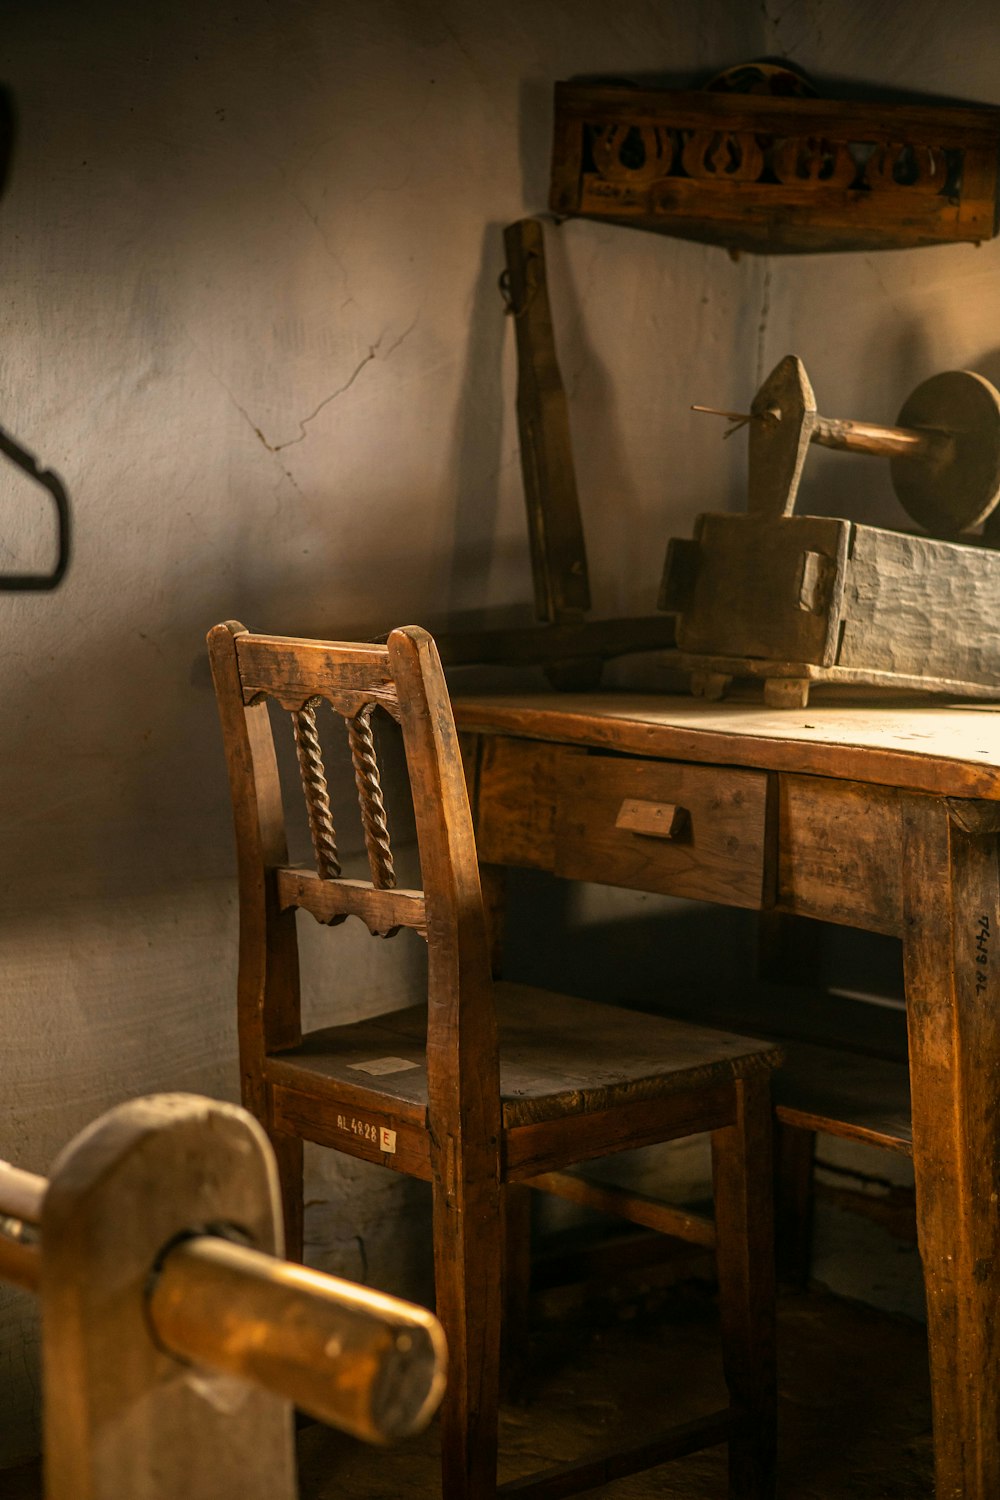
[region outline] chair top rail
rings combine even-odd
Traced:
[[[376,703],[398,718],[398,700],[386,645],[328,642],[246,633],[236,634],[236,649],[244,701],[249,704],[264,693],[289,711],[299,711],[312,698],[321,697],[349,719],[368,704]]]

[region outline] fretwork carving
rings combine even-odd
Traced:
[[[764,165],[764,155],[755,135],[749,132],[701,131],[691,133],[682,151],[682,166],[689,177],[700,179],[719,179],[734,182],[756,182],[761,175]]]
[[[808,135],[773,137],[749,130],[702,130],[686,132],[619,124],[607,125],[594,122],[587,127],[595,178],[634,189],[686,177],[705,182],[753,183],[778,188],[782,185],[907,193],[941,194],[956,187],[949,176],[945,150],[910,141],[882,142],[860,139],[835,139]],[[678,153],[673,144],[675,134],[683,143]]]
[[[779,182],[791,185],[807,185],[820,184],[830,187],[849,188],[854,184],[860,170],[859,163],[845,142],[810,136],[787,138],[776,141],[771,152],[772,169]]]
[[[550,204],[556,215],[594,218],[762,253],[844,249],[878,249],[988,239],[997,232],[997,187],[1000,152],[1000,111],[987,108],[830,100],[796,95],[631,88],[610,84],[559,83],[557,87]]]
[[[669,173],[673,165],[675,150],[672,132],[651,127],[612,124],[605,128],[594,127],[592,145],[595,163],[602,176],[608,180],[629,181],[633,183],[652,182]]]

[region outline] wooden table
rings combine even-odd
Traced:
[[[1000,706],[812,706],[800,712],[661,696],[598,693],[467,697],[454,703],[464,738],[482,863],[541,868],[561,876],[818,919],[901,937],[904,957],[919,1241],[926,1282],[938,1500],[995,1500],[1000,1493],[1000,971],[997,834],[1000,829]]]

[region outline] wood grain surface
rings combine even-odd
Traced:
[[[460,728],[618,751],[622,753],[824,775],[961,797],[1000,800],[1000,707],[963,703],[943,705],[812,704],[804,712],[768,710],[759,703],[712,702],[677,696],[607,692],[590,694],[497,694],[456,697],[453,708]]]
[[[559,876],[757,908],[762,904],[767,780],[763,772],[709,768],[674,763],[590,755],[574,758],[557,790],[553,869]],[[621,825],[621,807],[637,800],[645,806],[673,803],[686,814],[683,830],[669,839]]]

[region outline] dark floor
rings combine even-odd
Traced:
[[[920,1326],[817,1291],[783,1296],[780,1306],[780,1497],[789,1500],[924,1500],[932,1493],[930,1428],[924,1331]],[[648,1438],[658,1425],[698,1414],[722,1404],[713,1296],[705,1282],[611,1294],[547,1320],[531,1351],[536,1372],[518,1404],[505,1407],[501,1422],[502,1480],[612,1445],[621,1433],[625,1441]],[[438,1494],[435,1430],[392,1451],[371,1450],[317,1425],[299,1433],[301,1500],[421,1500]],[[722,1500],[726,1493],[724,1450],[715,1450],[622,1480],[597,1492],[615,1500],[648,1500],[652,1497]],[[0,1475],[1,1500],[40,1500],[37,1468]]]

